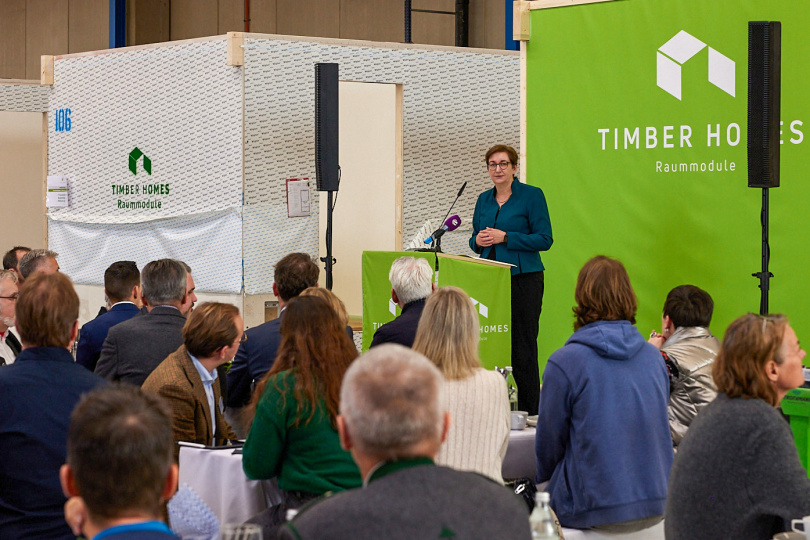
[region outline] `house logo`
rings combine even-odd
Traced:
[[[393,300],[389,298],[388,303],[388,309],[392,316],[396,317],[397,315],[396,311],[398,306]]]
[[[682,30],[660,47],[657,52],[657,86],[678,99],[682,100],[681,87],[681,75],[682,65],[705,48],[706,44],[688,33]],[[708,47],[708,81],[733,97],[735,97],[735,62],[711,47]]]
[[[481,303],[473,298],[471,298],[472,301],[478,312],[482,317],[487,318],[488,318],[488,307],[482,303]]]
[[[151,161],[139,148],[135,147],[129,154],[129,170],[133,173],[131,174],[137,175],[138,160],[143,159],[142,163],[144,171],[151,176],[152,172]]]

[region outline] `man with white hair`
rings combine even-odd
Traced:
[[[281,530],[281,539],[385,539],[444,538],[487,539],[498,538],[527,539],[531,537],[525,505],[507,488],[476,473],[460,471],[435,465],[433,460],[446,436],[450,417],[441,407],[443,380],[437,368],[421,354],[398,345],[388,344],[368,352],[351,365],[343,380],[337,425],[342,446],[351,453],[365,481],[362,488],[342,492],[306,507]]]
[[[389,274],[389,280],[392,286],[391,299],[401,308],[401,314],[393,320],[379,327],[373,337],[370,348],[385,343],[395,343],[408,347],[412,346],[421,314],[427,297],[436,289],[433,280],[433,271],[427,259],[404,256],[393,261]]]
[[[11,270],[2,270],[0,273],[0,365],[9,365],[13,363],[17,355],[21,352],[22,346],[15,328],[15,310],[18,294],[18,281],[17,274]]]

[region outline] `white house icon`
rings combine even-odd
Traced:
[[[472,301],[474,306],[477,306],[478,311],[481,316],[485,318],[488,318],[488,307],[473,298],[471,298]]]
[[[705,48],[706,44],[682,30],[660,47],[657,53],[657,85],[664,90],[681,101],[681,65]],[[708,69],[708,81],[733,97],[735,96],[735,62],[709,46]]]

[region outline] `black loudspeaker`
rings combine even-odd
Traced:
[[[316,163],[316,182],[318,191],[338,191],[339,185],[338,141],[339,137],[338,94],[338,63],[315,63],[315,114],[316,152],[315,157]]]
[[[749,26],[748,114],[748,186],[756,188],[773,188],[780,186],[780,106],[781,52],[781,23],[773,21],[750,21]]]

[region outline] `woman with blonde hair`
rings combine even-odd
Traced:
[[[478,472],[503,484],[501,469],[509,439],[510,415],[506,386],[502,376],[481,366],[478,356],[480,324],[477,313],[469,296],[460,288],[448,286],[439,289],[429,296],[420,319],[413,347],[437,365],[445,379],[444,401],[451,418],[448,436],[436,459],[436,463],[458,469]]]
[[[800,461],[790,429],[776,408],[788,391],[804,384],[802,363],[805,353],[787,319],[783,315],[766,316],[748,314],[733,321],[726,331],[720,351],[713,365],[713,376],[719,393],[716,399],[701,410],[682,441],[671,472],[665,522],[667,539],[768,538],[791,528],[791,520],[810,514],[810,481]]]

